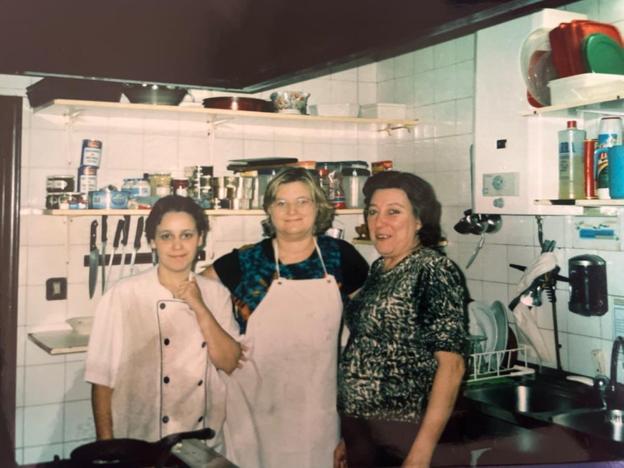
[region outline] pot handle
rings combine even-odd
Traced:
[[[160,468],[164,467],[174,445],[185,439],[198,439],[207,440],[213,438],[215,435],[215,431],[210,428],[206,428],[198,430],[171,434],[166,436],[154,444],[156,449],[155,453],[157,458],[155,464],[156,468]]]

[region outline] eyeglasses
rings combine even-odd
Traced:
[[[287,201],[283,199],[277,199],[272,203],[272,207],[276,210],[282,212],[287,212],[290,206],[293,206],[295,210],[301,212],[308,211],[313,208],[313,203],[311,199],[306,197],[300,197],[291,202]]]

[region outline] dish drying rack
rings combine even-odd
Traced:
[[[494,351],[473,353],[469,355],[467,369],[467,382],[479,381],[502,377],[508,377],[532,374],[536,371],[528,367],[527,354],[527,346],[518,346],[520,347]]]

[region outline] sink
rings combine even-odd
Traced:
[[[576,393],[553,384],[533,382],[528,382],[497,384],[469,387],[464,392],[464,397],[490,407],[494,407],[509,413],[533,415],[549,415],[585,409],[597,409],[601,408],[600,402],[595,398],[588,397],[587,392]]]
[[[617,409],[597,409],[586,411],[554,415],[550,419],[553,423],[595,436],[619,442],[624,442],[624,411]]]

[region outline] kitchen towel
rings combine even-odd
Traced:
[[[537,309],[534,304],[536,280],[541,276],[551,271],[557,267],[557,260],[556,255],[552,252],[545,252],[540,255],[524,272],[522,277],[516,288],[519,300],[513,309],[513,312],[519,334],[520,341],[525,343],[533,347],[538,357],[542,363],[555,363],[554,350],[546,344],[543,334],[543,330],[540,330],[537,324]]]

